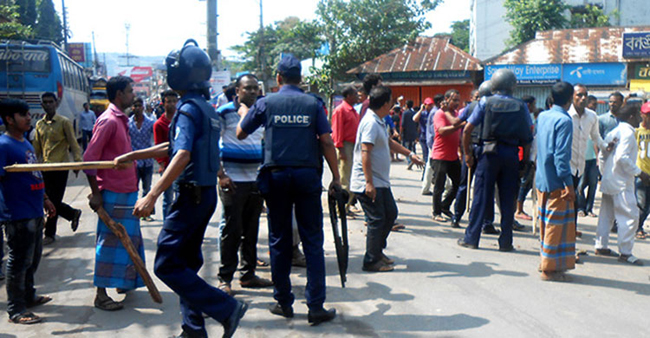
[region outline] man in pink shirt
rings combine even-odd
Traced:
[[[334,110],[332,118],[332,138],[338,154],[338,165],[341,176],[341,183],[343,188],[349,192],[350,184],[350,178],[353,161],[353,154],[357,130],[359,123],[359,116],[353,107],[357,102],[357,89],[353,86],[346,86],[342,92],[344,99],[342,103]],[[346,206],[346,214],[351,215],[349,208],[351,207],[354,194],[350,193],[350,198]]]
[[[135,165],[124,170],[103,169],[85,171],[92,191],[90,206],[94,211],[102,206],[112,218],[124,226],[136,249],[144,261],[144,248],[140,228],[139,219],[131,214],[137,198],[137,181]],[[122,76],[117,76],[110,79],[107,84],[107,95],[111,103],[106,111],[99,116],[93,130],[93,135],[84,155],[84,161],[111,161],[118,156],[132,151],[128,128],[128,118],[123,111],[132,105],[135,97],[132,86],[132,79]],[[100,219],[98,223],[96,246],[96,257],[94,279],[94,284],[97,288],[94,304],[99,309],[110,311],[122,309],[122,302],[116,302],[107,295],[106,288],[112,287],[117,288],[118,293],[124,293],[144,285],[120,240],[112,232]]]
[[[435,136],[431,154],[431,164],[434,174],[433,209],[433,219],[438,222],[445,222],[448,220],[441,215],[443,214],[453,219],[453,214],[450,210],[451,204],[456,195],[459,185],[460,180],[461,164],[459,160],[460,134],[460,130],[463,125],[459,124],[455,126],[448,120],[446,113],[457,116],[457,110],[460,105],[460,96],[458,91],[454,89],[450,89],[445,93],[443,107],[437,111],[433,119],[434,123]],[[445,183],[448,176],[451,181],[452,187],[446,196],[442,201],[442,195],[445,189]]]

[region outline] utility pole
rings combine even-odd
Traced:
[[[218,33],[217,30],[217,0],[207,0],[207,48],[208,54],[212,60],[213,68],[217,70],[220,70],[219,54],[217,40]]]
[[[262,80],[265,84],[266,78],[265,71],[264,48],[264,42],[265,38],[264,36],[263,13],[263,0],[259,0],[260,16],[260,26],[259,33],[260,37],[259,42],[259,55],[261,75]]]
[[[131,55],[129,52],[129,39],[130,25],[129,23],[125,23],[126,37],[126,41],[125,46],[126,44],[126,54],[124,55],[118,56],[121,58],[125,58],[126,60],[126,66],[129,67],[131,66],[130,61],[132,59],[137,58],[137,56]]]
[[[65,0],[61,0],[62,4],[63,27],[64,40],[64,44],[63,48],[67,53],[67,49],[68,41],[67,42],[68,35],[67,17],[66,13]]]

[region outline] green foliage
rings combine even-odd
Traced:
[[[243,68],[254,72],[262,79],[268,79],[273,77],[275,72],[275,66],[279,61],[282,53],[291,53],[300,59],[315,57],[315,53],[322,43],[320,36],[320,29],[315,22],[302,21],[296,17],[288,17],[285,20],[266,26],[262,35],[260,31],[249,33],[248,40],[242,45],[236,46],[232,49],[244,55],[246,61]],[[263,56],[260,55],[260,42],[263,42]]]
[[[470,25],[469,19],[459,21],[454,21],[450,27],[452,31],[450,36],[452,37],[451,42],[452,44],[466,52],[469,52],[469,23]]]
[[[18,12],[18,7],[14,5],[0,5],[0,17],[6,19],[7,22],[0,23],[0,39],[24,39],[32,37],[32,32],[31,27],[24,25],[20,23],[20,16]]]
[[[511,47],[530,40],[534,38],[537,31],[565,28],[568,23],[563,13],[570,8],[563,0],[505,0],[503,5],[506,10],[505,18],[511,24],[513,28],[510,33],[510,39],[507,44]]]
[[[600,8],[596,6],[592,5],[585,5],[587,6],[574,7],[571,11],[572,13],[570,23],[570,28],[579,28],[602,27],[606,27],[611,26],[609,20],[609,16]]]
[[[35,38],[49,40],[59,43],[63,42],[63,29],[60,18],[55,10],[52,0],[42,0],[38,6],[38,12],[39,14],[37,22],[34,28]]]
[[[15,3],[18,8],[17,12],[20,16],[20,23],[26,26],[34,27],[37,19],[36,0],[16,0]]]

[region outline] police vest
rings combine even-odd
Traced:
[[[471,139],[473,144],[479,144],[481,140],[480,139],[481,132],[483,123],[479,123],[481,124],[476,125],[472,131],[471,134]],[[478,104],[479,101],[474,101],[470,103],[470,104],[467,108],[469,113],[467,115],[468,120],[469,118]]]
[[[195,130],[195,137],[192,149],[190,161],[178,179],[179,182],[183,182],[192,183],[198,186],[214,186],[217,182],[217,173],[220,167],[219,143],[220,131],[220,124],[214,108],[203,99],[195,98],[181,98],[179,108],[173,119],[170,129],[170,148],[169,146],[170,159],[172,156],[173,146],[176,135],[176,130],[175,126],[180,115],[185,115],[195,122],[195,116],[187,112],[190,105],[194,106],[201,113],[199,122],[200,130]]]
[[[267,122],[265,131],[264,156],[264,167],[292,166],[320,168],[320,147],[316,129],[316,122],[317,114],[322,113],[319,102],[313,97],[306,94],[298,95],[271,94],[265,98],[266,104],[266,114]]]
[[[524,102],[515,98],[507,97],[492,96],[488,98],[485,104],[485,113],[482,124],[481,131],[481,141],[496,141],[500,143],[515,146],[522,145],[528,143],[532,140],[532,132],[526,118],[526,107]]]

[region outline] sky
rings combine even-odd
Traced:
[[[194,38],[202,48],[206,46],[206,1],[194,0],[115,0],[109,1],[65,0],[68,25],[73,34],[68,42],[92,42],[92,33],[94,31],[97,53],[109,52],[126,53],[126,24],[130,25],[129,34],[129,53],[141,56],[158,56],[167,55],[172,49],[179,49],[188,38]],[[218,15],[218,47],[226,58],[233,58],[238,55],[229,48],[246,42],[247,33],[259,29],[259,0],[219,0],[217,9]],[[296,16],[303,20],[316,18],[315,11],[319,0],[263,0],[263,17],[265,26],[290,16]],[[423,34],[430,35],[442,32],[450,32],[449,28],[452,22],[468,19],[470,15],[469,4],[471,0],[447,0],[434,11],[429,13],[426,18],[433,26]],[[62,0],[53,0],[58,12],[61,13]]]

